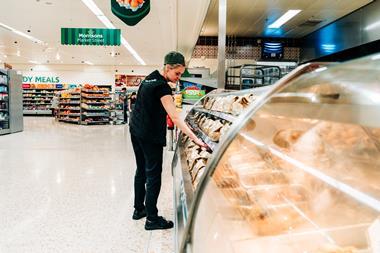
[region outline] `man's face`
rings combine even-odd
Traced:
[[[175,83],[179,80],[181,76],[184,72],[185,71],[185,67],[184,66],[180,66],[172,69],[169,69],[167,73],[167,77],[169,80],[170,81]]]

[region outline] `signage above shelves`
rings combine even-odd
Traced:
[[[61,28],[61,45],[76,45],[99,46],[121,46],[121,30],[119,29],[90,28]]]

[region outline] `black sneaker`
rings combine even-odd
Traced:
[[[161,216],[158,216],[157,220],[151,221],[147,219],[146,220],[145,226],[145,230],[153,230],[164,229],[168,229],[173,228],[174,224],[172,221],[168,220],[167,220]]]
[[[132,217],[134,220],[138,220],[147,216],[145,209],[144,209],[141,211],[139,211],[135,209]]]

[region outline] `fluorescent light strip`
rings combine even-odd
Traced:
[[[111,29],[115,29],[115,27],[110,21],[103,13],[94,2],[93,0],[81,0],[97,17],[107,28]],[[127,41],[122,35],[121,38],[121,42],[124,47],[128,50],[141,65],[147,65],[144,61],[138,54],[130,45]]]
[[[83,62],[89,65],[93,65],[95,64],[89,61],[85,61]]]
[[[283,153],[264,144],[246,134],[242,133],[240,135],[249,141],[256,145],[261,147],[265,147],[271,152],[278,157],[293,165],[302,170],[312,175],[333,187],[345,193],[360,202],[376,210],[376,211],[380,211],[380,201],[370,196],[355,189],[350,186],[335,179],[329,176],[314,168],[308,166],[288,156]]]
[[[373,23],[370,25],[368,25],[368,26],[364,28],[364,30],[368,30],[366,31],[374,29],[380,26],[380,21],[376,21],[378,22]]]
[[[0,27],[2,27],[12,32],[16,33],[16,34],[26,38],[34,42],[42,45],[44,45],[48,44],[34,37],[17,30],[13,28],[2,23],[0,23]]]
[[[288,10],[288,11],[273,23],[272,24],[267,27],[269,28],[280,28],[280,27],[291,19],[298,14],[302,10]]]
[[[40,62],[30,60],[29,63],[36,64],[40,64]]]

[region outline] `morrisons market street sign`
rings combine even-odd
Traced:
[[[89,28],[61,28],[61,45],[80,45],[103,46],[119,46],[121,41],[121,33],[120,29],[111,29]]]
[[[126,24],[130,26],[134,26],[135,25],[139,22],[146,16],[147,16],[150,11],[150,0],[111,0],[111,9],[114,15],[118,17],[120,19]]]

